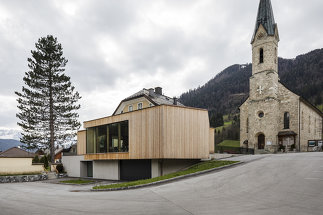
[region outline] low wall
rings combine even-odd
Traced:
[[[47,180],[48,178],[49,177],[45,174],[40,174],[42,175],[26,175],[8,176],[0,176],[0,183],[9,183],[26,182],[31,182],[36,181]]]
[[[44,171],[43,165],[38,165],[40,164],[33,165],[32,162],[32,158],[0,158],[0,174],[23,174],[40,172]]]
[[[183,160],[179,159],[175,160],[175,159],[173,160],[163,160],[162,163],[162,175],[164,175],[176,172],[182,170],[195,164],[201,161],[196,159],[194,160]]]
[[[84,156],[64,156],[63,154],[62,159],[62,163],[65,171],[67,172],[68,176],[73,177],[84,177],[86,176],[84,172],[83,171],[84,168],[81,168],[81,161],[85,160],[84,159]]]
[[[93,161],[93,178],[107,179],[110,180],[120,180],[119,173],[119,161],[113,160],[109,160],[107,161]]]

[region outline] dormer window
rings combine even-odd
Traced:
[[[143,103],[138,103],[138,110],[141,110],[143,107]]]
[[[264,52],[263,48],[261,48],[259,54],[259,62],[260,64],[264,62]]]
[[[128,106],[128,110],[129,112],[133,111],[133,106],[131,105]]]

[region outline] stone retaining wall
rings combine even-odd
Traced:
[[[9,183],[26,182],[31,182],[36,181],[47,180],[48,178],[47,174],[43,174],[39,175],[26,175],[8,176],[0,176],[0,183]]]

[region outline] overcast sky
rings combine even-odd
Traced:
[[[162,86],[164,94],[172,97],[203,84],[230,65],[251,62],[251,47],[250,42],[254,28],[259,0],[95,0],[0,0],[0,128],[17,128],[16,109],[17,103],[14,91],[20,91],[23,84],[22,78],[27,70],[27,58],[31,56],[30,51],[34,49],[38,38],[51,34],[57,37],[63,48],[65,56],[69,61],[65,71],[71,78],[73,84],[82,96],[80,114],[80,121],[111,115],[122,99],[144,88]],[[280,32],[279,57],[291,58],[318,48],[323,48],[323,0],[272,0],[275,17]]]

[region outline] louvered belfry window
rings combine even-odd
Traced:
[[[260,50],[260,54],[259,52],[260,56],[259,59],[259,63],[263,63],[264,61],[264,52],[262,47]]]

